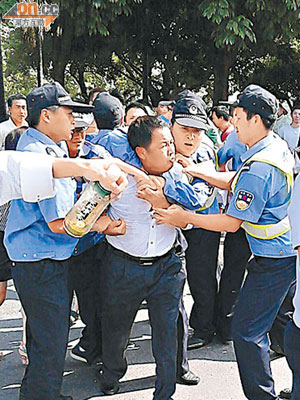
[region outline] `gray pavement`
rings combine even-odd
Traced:
[[[178,384],[173,400],[244,400],[233,349],[231,345],[227,346],[219,344],[216,340],[205,348],[189,352],[191,370],[201,377],[200,385],[189,387]],[[122,381],[119,394],[108,397],[113,400],[148,400],[152,399],[155,377],[155,366],[151,350],[151,333],[148,318],[147,308],[142,308],[138,313],[132,332],[131,339],[135,344],[135,348],[127,351],[129,366],[128,370]],[[24,370],[17,350],[22,334],[22,324],[19,299],[10,280],[7,300],[0,309],[0,348],[6,355],[0,363],[0,400],[17,400],[21,380]],[[73,395],[74,400],[100,399],[99,390],[95,377],[95,372],[83,363],[73,360],[68,351],[65,366],[65,374],[62,393]],[[275,381],[277,392],[291,385],[291,374],[284,357],[273,361],[271,365]],[[74,347],[83,324],[79,321],[71,328],[69,348]],[[187,311],[191,308],[192,300],[187,288],[184,298]]]

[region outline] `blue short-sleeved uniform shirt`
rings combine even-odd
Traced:
[[[242,143],[238,138],[236,131],[234,129],[228,136],[225,141],[223,146],[218,150],[218,159],[220,164],[223,164],[232,159],[232,170],[238,170],[242,163],[241,158],[241,157],[247,150],[247,146]]]
[[[287,216],[287,210],[290,198],[286,177],[274,166],[265,163],[253,161],[246,169],[242,171],[237,182],[234,194],[232,196],[227,212],[228,215],[248,222],[261,225],[272,224],[276,224]],[[251,250],[254,255],[274,258],[281,257],[287,257],[295,255],[291,241],[291,232],[289,231],[277,238],[265,240],[255,238],[247,233],[247,236]],[[272,133],[252,147],[240,157],[243,163],[260,150],[267,149],[275,138]]]
[[[78,240],[65,234],[52,233],[47,224],[58,219],[63,219],[74,204],[75,198],[76,182],[70,178],[63,178],[54,180],[57,192],[55,197],[34,203],[29,203],[22,200],[16,200],[12,201],[6,228],[4,242],[10,258],[14,261],[36,261],[47,258],[58,260],[64,260],[70,257]],[[66,156],[66,152],[48,137],[36,129],[30,128],[21,136],[16,150],[37,152],[41,153],[48,154],[54,157],[62,157]]]

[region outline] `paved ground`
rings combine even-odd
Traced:
[[[173,400],[245,400],[239,380],[237,367],[232,346],[224,346],[215,341],[205,348],[189,352],[191,369],[201,377],[201,383],[195,387],[178,386]],[[138,313],[132,332],[132,341],[136,344],[135,348],[127,352],[129,363],[128,371],[122,381],[120,394],[108,397],[113,400],[151,400],[155,377],[155,368],[151,351],[150,341],[151,337],[147,309],[141,309]],[[24,369],[17,351],[18,346],[21,339],[22,327],[21,315],[19,311],[20,304],[13,286],[10,281],[7,300],[0,310],[0,349],[5,351],[6,355],[0,363],[0,400],[18,400],[18,390]],[[99,399],[99,391],[93,370],[85,365],[71,358],[68,351],[65,366],[65,375],[62,393],[71,394],[75,400]],[[276,391],[280,390],[291,385],[291,374],[284,358],[272,361],[272,368],[276,384]],[[82,323],[78,322],[71,330],[69,348],[73,347],[80,333]],[[192,302],[191,297],[187,291],[184,298],[187,309],[190,309]]]

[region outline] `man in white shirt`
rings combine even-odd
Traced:
[[[288,125],[286,125],[280,128],[279,133],[279,134],[283,140],[284,139],[287,143],[292,153],[299,145],[298,142],[299,142],[300,128],[300,105],[294,105],[293,109],[292,110],[292,123]]]
[[[128,368],[124,354],[135,315],[141,302],[146,298],[147,301],[152,329],[152,343],[153,353],[156,363],[156,379],[154,400],[170,400],[175,390],[176,378],[177,330],[178,311],[185,278],[185,271],[179,255],[180,246],[177,242],[177,230],[167,225],[157,225],[151,214],[152,206],[146,201],[137,197],[137,188],[135,180],[129,176],[129,185],[119,200],[111,204],[108,214],[111,218],[124,218],[126,225],[126,233],[122,236],[107,236],[108,247],[106,263],[103,267],[102,309],[103,316],[102,320],[103,372],[100,377],[100,387],[102,394],[113,395],[119,391],[119,381]],[[160,175],[172,168],[175,158],[174,140],[168,127],[159,119],[148,117],[140,117],[129,127],[128,139],[131,146],[136,152],[142,164],[142,169],[153,175]]]
[[[18,127],[28,126],[27,121],[26,123],[27,112],[26,97],[21,94],[15,94],[8,97],[7,103],[10,116],[9,119],[1,123],[0,124],[0,150],[4,150],[5,140],[7,134]]]

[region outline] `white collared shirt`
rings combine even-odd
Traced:
[[[125,235],[115,236],[107,236],[107,241],[114,247],[136,257],[153,257],[163,255],[171,249],[176,239],[176,229],[168,225],[157,225],[156,220],[152,218],[151,205],[147,202],[137,197],[136,192],[137,190],[136,183],[133,177],[129,176],[129,184],[119,200],[112,202],[107,214],[113,219],[123,218],[126,223],[126,231]]]

